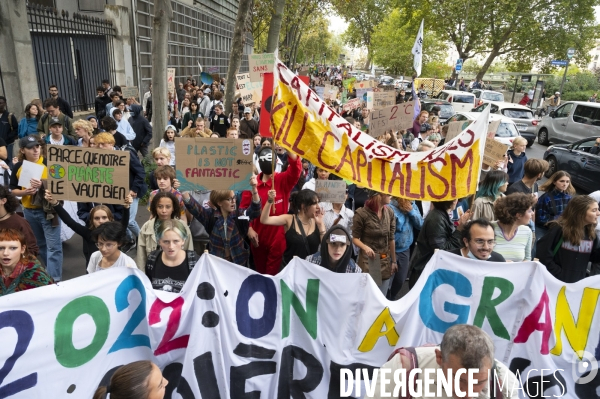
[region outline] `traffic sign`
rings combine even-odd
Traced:
[[[457,60],[456,64],[458,65],[462,65],[463,63],[463,59],[457,59]]]
[[[567,57],[570,59],[574,56],[575,52],[575,48],[569,48],[567,52]]]
[[[553,60],[552,62],[551,60],[551,65],[560,66],[565,66],[567,65],[567,61],[561,60]]]
[[[461,64],[457,64],[455,67],[455,71],[458,72],[460,72],[462,70],[462,66]]]

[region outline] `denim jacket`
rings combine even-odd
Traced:
[[[413,228],[419,230],[421,229],[423,223],[423,219],[414,201],[412,203],[412,210],[407,214],[403,213],[398,207],[398,203],[394,200],[390,205],[394,212],[396,220],[395,241],[395,249],[396,253],[402,252],[408,249],[414,240]]]

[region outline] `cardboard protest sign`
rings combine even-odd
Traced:
[[[82,147],[51,145],[47,145],[48,188],[54,199],[82,202],[93,202],[112,204],[124,204],[125,199],[129,194],[129,162],[130,156],[129,151],[121,151]]]
[[[272,130],[275,141],[285,148],[308,160],[317,167],[327,170],[364,187],[403,198],[428,201],[438,201],[462,198],[475,193],[485,144],[489,112],[484,111],[478,120],[450,144],[441,146],[429,152],[407,152],[388,146],[356,128],[329,107],[325,106],[323,101],[282,63],[277,60],[271,117]]]
[[[457,136],[468,126],[469,126],[472,121],[468,120],[470,121],[455,121],[448,123],[448,131],[445,137],[445,142],[447,143],[448,142]]]
[[[139,98],[139,91],[137,86],[132,86],[130,87],[122,87],[122,92],[123,98],[127,99],[128,98],[133,97],[137,99]]]
[[[355,83],[354,86],[355,89],[364,89],[377,87],[377,83],[375,81],[369,80],[367,81],[363,81]]]
[[[356,89],[356,98],[360,99],[362,102],[366,103],[367,101],[368,92],[369,93],[373,91],[372,87],[367,89]]]
[[[508,150],[509,146],[502,143],[492,138],[487,138],[484,152],[483,163],[490,165],[494,165],[498,161],[503,160],[507,150]]]
[[[263,74],[267,72],[273,72],[273,70],[275,59],[273,53],[264,53],[262,54],[249,54],[248,56],[250,72],[250,81],[256,82],[263,81]]]
[[[327,180],[315,179],[315,192],[318,194],[320,202],[343,203],[346,201],[346,182],[342,180]]]
[[[500,125],[501,121],[499,120],[494,120],[496,121],[491,121],[488,126],[488,131],[487,138],[493,139]]]
[[[339,92],[339,87],[334,85],[325,84],[324,88],[324,92],[325,98],[326,99],[336,100]]]
[[[236,80],[237,84],[242,100],[245,105],[253,103],[257,103],[261,101],[262,94],[262,90],[263,82],[251,82],[249,73],[236,74]]]
[[[361,106],[362,102],[359,98],[354,98],[347,101],[342,107],[343,111],[348,112],[358,108]]]
[[[372,91],[367,93],[367,108],[371,110],[380,109],[394,105],[396,101],[395,92]]]
[[[212,75],[213,74],[215,74],[219,72],[219,67],[214,67],[208,67],[206,68],[206,72]]]
[[[411,128],[413,123],[414,106],[414,102],[409,102],[390,106],[382,109],[378,109],[371,111],[369,118],[369,134],[374,137],[378,137],[384,133],[387,129],[398,130]]]
[[[253,173],[253,154],[251,140],[245,139],[238,139],[176,138],[176,156],[178,164],[176,175],[181,185],[179,191],[200,190],[232,190],[236,191],[250,189],[249,180]]]
[[[322,99],[325,100],[325,87],[323,86],[316,86],[314,89],[315,93]]]
[[[175,68],[167,68],[167,84],[168,92],[172,94],[175,92]]]

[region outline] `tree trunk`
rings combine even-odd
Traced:
[[[152,109],[153,141],[154,147],[159,147],[163,134],[163,127],[167,125],[168,119],[166,106],[168,99],[167,93],[168,41],[169,28],[173,17],[173,14],[170,0],[155,0],[152,36],[152,82],[153,86],[152,95]]]
[[[246,37],[246,26],[250,13],[250,6],[253,0],[240,0],[236,22],[234,29],[226,83],[225,95],[224,102],[227,116],[232,110],[232,104],[235,100],[235,91],[236,75],[239,71],[241,64],[243,54],[243,50]]]
[[[279,42],[279,37],[283,18],[283,14],[286,1],[284,0],[275,0],[274,9],[274,13],[271,19],[269,28],[267,44],[266,53],[273,53],[278,46]]]
[[[485,74],[495,59],[499,54],[499,50],[495,48],[492,48],[492,50],[489,55],[484,64],[476,76],[475,80],[479,80],[482,79]]]
[[[370,46],[367,46],[367,50],[368,50],[367,54],[367,58],[365,64],[364,69],[370,71],[371,67],[372,57]]]

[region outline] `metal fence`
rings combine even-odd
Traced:
[[[94,108],[96,93],[96,87],[100,85],[103,79],[114,81],[113,39],[115,31],[111,21],[84,14],[73,13],[71,19],[67,11],[28,3],[27,8],[29,27],[32,41],[39,95],[42,100],[49,96],[48,87],[53,84],[58,87],[60,96],[71,104],[73,111],[86,111]]]
[[[198,62],[206,73],[213,68],[221,77],[225,77],[228,66],[233,33],[234,23],[210,14],[207,10],[220,10],[224,17],[229,17],[234,21],[237,10],[238,2],[234,0],[223,0],[219,1],[207,0],[202,0],[201,7],[193,7],[172,0],[173,18],[170,27],[168,43],[168,66],[176,69],[176,81],[181,81],[185,83],[185,78],[189,76],[198,77],[199,73]],[[140,80],[145,92],[151,79],[152,63],[152,41],[151,37],[153,12],[154,11],[153,0],[137,0],[136,5],[138,50],[140,58],[139,62]],[[249,33],[247,37],[240,72],[248,71],[248,66],[247,54],[252,53],[253,41]]]

